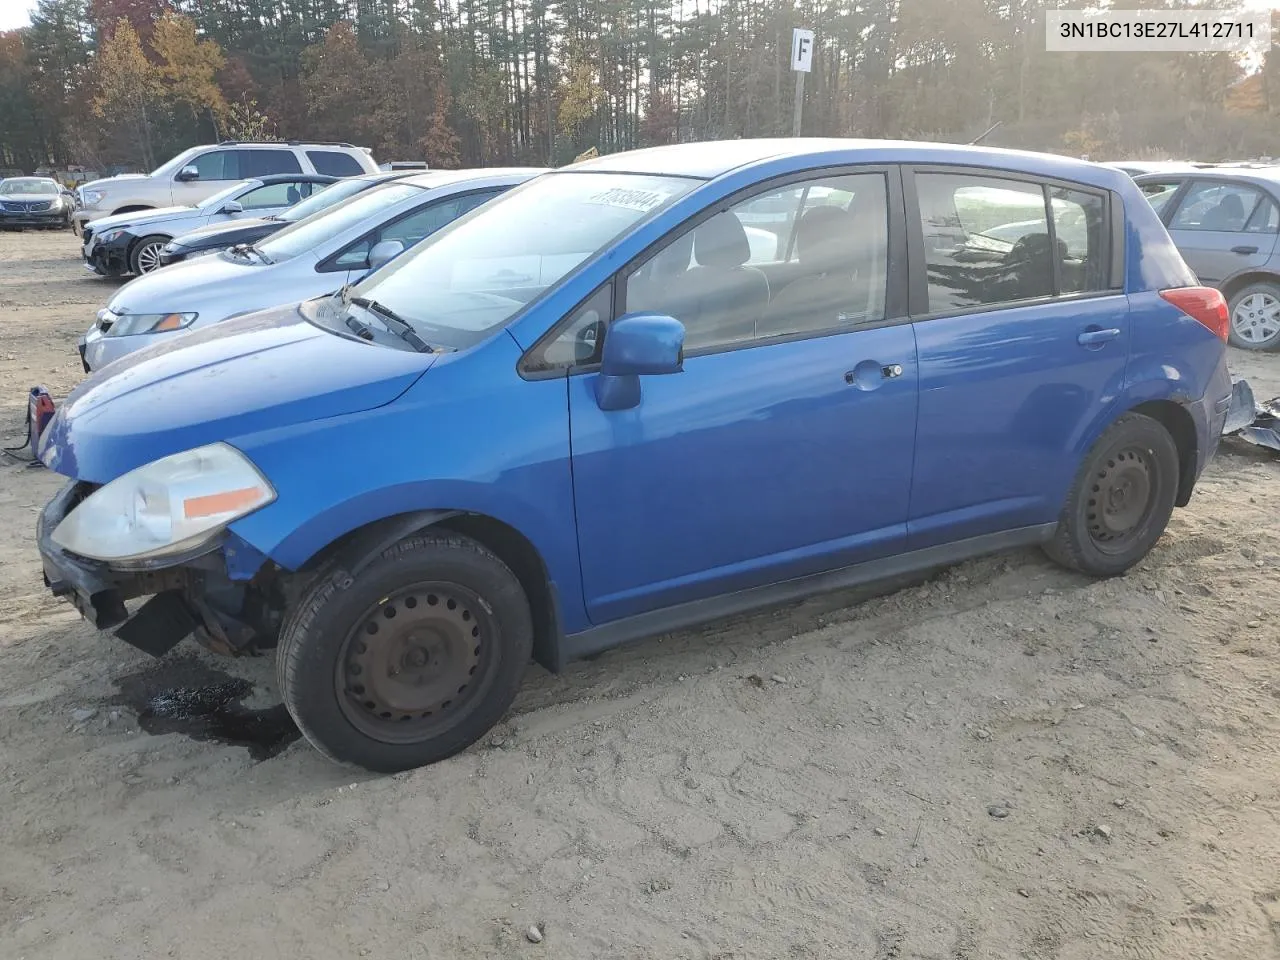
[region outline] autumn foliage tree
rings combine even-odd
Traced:
[[[98,54],[95,72],[98,90],[93,102],[93,112],[102,122],[109,138],[127,137],[138,146],[143,163],[150,169],[156,165],[152,141],[152,124],[158,105],[161,86],[159,72],[145,54],[139,36],[129,21],[122,19],[116,26],[110,39],[103,44]]]

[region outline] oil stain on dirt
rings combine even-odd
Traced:
[[[196,659],[184,658],[157,665],[114,681],[121,693],[112,702],[136,710],[139,728],[150,734],[183,734],[195,740],[245,747],[256,762],[275,756],[300,737],[300,733],[283,704],[259,710],[247,707],[242,702],[252,691],[253,685],[248,681],[212,668]]]

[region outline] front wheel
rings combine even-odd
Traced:
[[[1148,416],[1130,413],[1121,417],[1107,429],[1088,452],[1069,493],[1053,540],[1044,546],[1049,556],[1061,565],[1094,576],[1107,577],[1121,574],[1143,559],[1164,532],[1176,501],[1179,472],[1178,448],[1164,426]]]
[[[310,587],[284,625],[277,653],[277,675],[284,703],[307,740],[332,759],[383,772],[403,770],[443,760],[475,742],[501,718],[516,695],[532,649],[533,630],[528,601],[519,580],[501,560],[474,540],[441,532],[428,532],[391,546],[353,581],[341,572],[324,574]]]
[[[134,246],[130,254],[130,265],[132,272],[136,275],[141,275],[152,272],[162,266],[160,258],[161,251],[171,238],[162,236],[149,236],[141,239]]]
[[[1233,345],[1248,350],[1270,350],[1280,346],[1280,286],[1270,283],[1256,283],[1243,288],[1232,297],[1229,304],[1229,342]]]

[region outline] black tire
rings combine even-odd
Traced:
[[[1230,345],[1249,350],[1274,350],[1280,347],[1280,284],[1261,282],[1249,285],[1236,292],[1231,298],[1228,306],[1229,316],[1228,334]]]
[[[467,748],[501,719],[517,693],[532,650],[533,630],[528,601],[519,580],[501,560],[474,540],[442,532],[413,536],[387,549],[354,580],[346,579],[340,564],[333,564],[309,587],[283,625],[277,652],[277,678],[284,703],[306,739],[329,758],[379,772],[393,772],[436,762]]]
[[[161,248],[171,240],[169,236],[151,235],[142,238],[134,243],[129,254],[129,264],[131,272],[136,276],[140,276],[160,268],[159,256]]]
[[[1176,443],[1162,424],[1144,415],[1130,413],[1122,416],[1101,435],[1087,454],[1069,492],[1054,538],[1043,548],[1050,558],[1068,568],[1099,577],[1118,576],[1142,560],[1163,534],[1175,504],[1179,477],[1179,458]]]

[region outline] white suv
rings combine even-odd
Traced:
[[[79,233],[84,223],[105,216],[147,209],[193,206],[235,182],[264,175],[300,173],[345,177],[379,172],[370,151],[348,143],[288,142],[247,142],[225,141],[218,144],[194,147],[181,153],[149,174],[127,174],[88,182],[77,190],[81,205],[73,215],[73,228]]]

